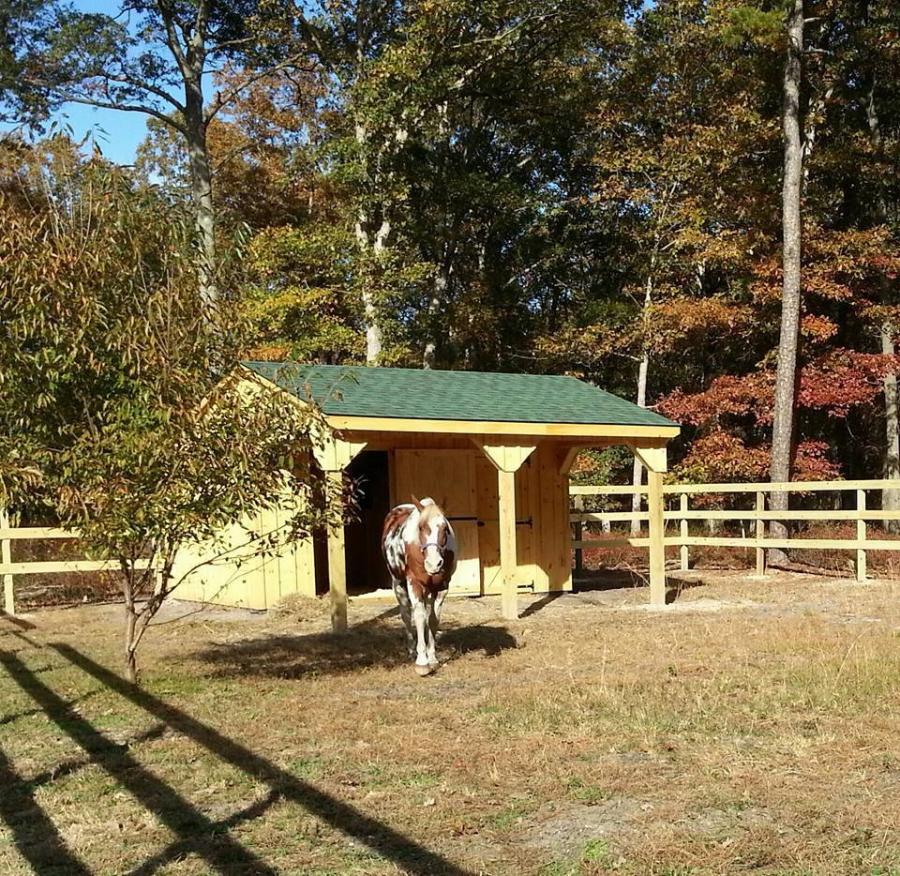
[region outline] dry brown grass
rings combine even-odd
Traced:
[[[0,873],[338,873],[645,874],[900,874],[900,585],[783,576],[759,582],[732,575],[701,573],[665,612],[647,610],[638,590],[599,590],[539,601],[519,623],[502,622],[494,599],[448,602],[443,650],[448,661],[434,678],[418,679],[405,659],[399,621],[388,605],[356,604],[351,609],[352,633],[334,638],[320,605],[295,604],[273,617],[210,611],[160,625],[146,640],[144,694],[131,695],[106,668],[118,669],[116,610],[109,606],[35,613],[26,629],[0,619]]]

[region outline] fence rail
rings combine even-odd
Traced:
[[[756,573],[765,574],[766,551],[771,548],[782,549],[848,550],[856,552],[856,574],[859,581],[867,579],[867,551],[900,551],[900,540],[870,537],[867,523],[900,521],[900,510],[867,508],[867,491],[900,490],[900,481],[875,479],[869,480],[774,483],[704,484],[668,484],[663,487],[664,498],[679,497],[678,507],[664,509],[664,524],[679,523],[678,535],[665,535],[664,546],[680,548],[680,569],[687,570],[690,564],[689,547],[726,547],[756,550]],[[582,550],[624,547],[648,547],[649,538],[623,535],[599,540],[584,540],[584,525],[598,523],[609,529],[613,523],[643,523],[649,520],[649,511],[584,511],[586,497],[621,497],[647,494],[647,486],[616,485],[608,486],[570,485],[570,500],[574,508],[569,519],[575,530],[574,542],[576,571],[583,568]],[[856,522],[856,538],[785,538],[766,536],[766,524],[773,521]],[[766,507],[766,497],[776,492],[805,494],[828,492],[855,492],[856,507],[851,509],[793,509],[783,511]],[[690,534],[690,523],[698,521],[740,521],[754,524],[752,535],[736,536],[699,536]],[[748,509],[690,509],[691,496],[725,494],[754,496],[754,506]]]
[[[16,615],[14,578],[23,575],[107,571],[119,571],[121,567],[118,560],[80,558],[46,561],[12,561],[11,541],[35,541],[64,539],[75,540],[80,538],[80,533],[55,527],[12,527],[7,511],[0,509],[0,576],[3,586],[3,611],[10,615]],[[138,559],[133,566],[139,570],[150,568],[150,560]]]

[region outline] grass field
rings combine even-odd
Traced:
[[[330,636],[323,605],[301,603],[271,617],[220,611],[190,614],[185,604],[174,606],[144,641],[144,688],[134,691],[119,678],[118,607],[108,606],[34,612],[18,623],[0,617],[0,874],[392,874],[743,874],[900,876],[900,585],[780,575],[763,582],[723,573],[699,576],[665,612],[647,610],[644,590],[601,590],[533,602],[516,624],[500,620],[498,600],[448,602],[442,654],[449,660],[433,678],[419,679],[405,659],[398,617],[389,605],[352,605],[350,634]]]

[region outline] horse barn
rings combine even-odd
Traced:
[[[334,628],[346,626],[347,597],[388,588],[391,582],[380,552],[383,519],[393,505],[429,496],[443,505],[458,540],[457,566],[449,595],[502,595],[503,616],[517,617],[517,592],[539,593],[572,590],[568,472],[579,450],[622,444],[629,446],[647,469],[651,601],[661,605],[665,599],[662,484],[668,441],[679,433],[678,424],[575,378],[566,376],[246,362],[240,376],[258,390],[287,393],[303,405],[313,400],[321,409],[332,432],[315,449],[316,459],[331,490],[341,490],[345,473],[358,485],[360,510],[357,520],[285,549],[275,556],[201,566],[178,587],[179,598],[265,610],[291,593],[313,596],[330,590]],[[275,529],[284,516],[275,510],[246,525],[257,532]],[[183,558],[178,565],[185,570],[197,564],[197,555]]]

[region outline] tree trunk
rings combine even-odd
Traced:
[[[647,342],[647,335],[649,327],[649,310],[652,303],[653,289],[653,271],[655,267],[655,255],[651,259],[650,272],[646,280],[642,317],[644,339],[642,355],[640,360],[638,372],[636,400],[637,405],[642,408],[646,407],[647,386],[649,366],[649,346]],[[633,472],[632,481],[634,488],[642,486],[644,467],[636,455],[633,462]],[[632,497],[632,512],[639,513],[641,509],[642,501],[640,493],[635,492]],[[634,518],[631,523],[631,536],[639,536],[641,529],[641,522]]]
[[[425,344],[423,352],[423,368],[429,370],[434,368],[437,343],[435,324],[436,319],[446,301],[449,284],[449,278],[450,270],[447,259],[445,257],[435,277],[432,297],[426,315],[426,324],[428,335],[428,339]]]
[[[197,273],[200,298],[207,315],[211,315],[217,305],[215,217],[212,182],[212,166],[207,143],[207,122],[204,114],[201,67],[197,66],[195,70],[185,73],[185,109],[184,120],[198,247]]]
[[[791,479],[794,444],[794,422],[801,295],[801,207],[803,164],[800,97],[802,80],[802,56],[804,36],[804,0],[792,0],[787,23],[787,51],[784,69],[783,92],[784,175],[783,184],[783,296],[775,391],[770,477],[772,482],[785,482]],[[771,497],[771,509],[788,510],[788,493],[775,491]],[[787,529],[782,521],[772,521],[771,534],[776,538],[787,538]],[[770,562],[783,562],[787,555],[777,548],[770,553]]]
[[[137,617],[135,609],[133,583],[129,582],[124,583],[125,609],[126,615],[125,619],[124,652],[126,677],[130,683],[137,684],[136,651]]]
[[[883,470],[883,478],[900,481],[900,418],[898,418],[898,398],[897,375],[893,371],[885,374],[883,380],[885,408],[885,436],[886,440]],[[897,488],[882,490],[882,510],[900,511],[900,482]],[[881,329],[882,354],[891,356],[895,354],[892,326],[884,324]],[[885,531],[893,533],[900,531],[900,521],[885,521],[884,525]]]
[[[649,361],[649,353],[645,350],[639,364],[637,387],[637,403],[639,407],[646,407],[646,396]],[[636,454],[633,463],[633,485],[636,489],[642,485],[644,468]],[[636,491],[632,497],[632,511],[636,513],[640,512],[642,504],[642,495]],[[641,530],[641,520],[633,519],[631,523],[631,532],[633,536],[639,535]]]

